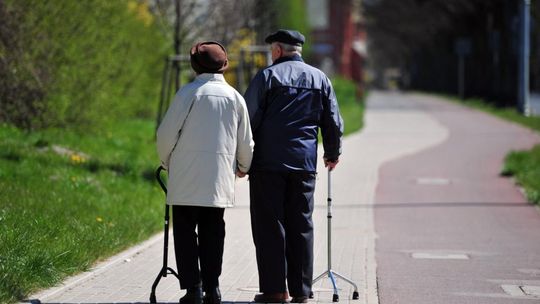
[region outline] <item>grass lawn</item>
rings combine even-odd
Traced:
[[[510,152],[506,157],[504,166],[501,173],[506,176],[513,176],[520,185],[525,189],[528,200],[536,204],[540,204],[540,145],[538,145],[528,151],[518,151]],[[480,99],[469,99],[462,101],[456,98],[448,97],[452,100],[460,103],[486,112],[499,117],[503,119],[517,123],[534,130],[540,131],[540,117],[526,117],[513,108],[498,108]]]
[[[0,125],[0,221],[0,303],[21,301],[33,291],[55,285],[70,275],[89,269],[95,262],[105,258],[147,238],[161,229],[164,197],[153,177],[154,170],[157,163],[153,121],[133,120],[117,123],[96,134],[82,134],[63,129],[52,129],[27,133],[7,125]],[[362,125],[363,103],[356,99],[354,83],[343,79],[335,79],[334,84],[347,134],[360,129]]]
[[[0,125],[0,240],[0,303],[11,302],[24,299],[28,294],[40,288],[52,286],[67,276],[87,269],[95,262],[147,238],[160,229],[162,224],[162,206],[164,197],[154,180],[152,175],[157,159],[154,142],[154,124],[150,121],[129,121],[115,124],[114,131],[105,131],[97,135],[83,135],[65,130],[49,130],[27,133],[6,125]]]

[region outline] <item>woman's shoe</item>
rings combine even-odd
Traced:
[[[205,291],[205,294],[203,298],[203,304],[221,304],[221,295],[219,287],[215,287],[217,288],[213,288],[208,291]]]
[[[201,287],[191,287],[193,288],[188,288],[186,294],[179,300],[179,304],[202,304],[203,302],[203,292]]]

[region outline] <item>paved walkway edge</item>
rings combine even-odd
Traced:
[[[33,294],[30,300],[35,299],[39,299],[39,301],[43,301],[59,293],[77,286],[94,277],[96,277],[110,268],[138,254],[158,242],[163,241],[163,232],[160,232],[143,242],[127,249],[103,261],[98,263],[88,271],[79,274],[68,278],[59,286],[44,290],[38,293]],[[159,270],[160,269],[156,269],[156,275]]]

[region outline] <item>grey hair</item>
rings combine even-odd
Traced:
[[[295,52],[301,55],[302,51],[302,46],[291,45],[286,43],[278,42],[275,43],[279,45],[285,52]]]

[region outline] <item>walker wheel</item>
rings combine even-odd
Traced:
[[[313,291],[310,291],[309,296],[310,299],[313,299],[314,298],[314,294]]]
[[[333,294],[333,296],[332,301],[335,302],[339,302],[339,295],[337,294]]]
[[[359,299],[359,295],[358,291],[354,291],[353,294],[352,298],[353,300],[357,300]]]

